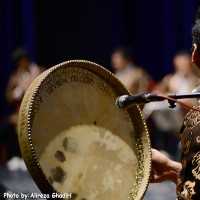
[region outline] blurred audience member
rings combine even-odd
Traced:
[[[165,93],[163,94],[172,93],[191,93],[193,89],[197,87],[200,83],[200,79],[199,78],[194,72],[191,65],[191,56],[189,52],[185,50],[180,50],[182,51],[177,52],[174,57],[173,62],[175,70],[174,73],[165,76],[159,85],[158,84],[157,91],[160,93]],[[184,101],[191,105],[195,105],[196,101],[195,99],[185,99]]]
[[[26,49],[24,48],[18,48],[13,52],[12,59],[15,68],[9,79],[9,81],[6,90],[6,96],[9,103],[13,106],[14,110],[14,111],[9,117],[4,120],[1,121],[0,126],[0,138],[1,144],[0,148],[2,148],[2,144],[5,143],[7,148],[7,159],[11,161],[7,163],[10,168],[11,169],[15,168],[19,163],[15,156],[19,157],[21,155],[20,152],[18,143],[17,132],[17,125],[19,108],[23,97],[27,89],[31,83],[43,70],[43,69],[36,64],[37,63],[32,62],[28,53]]]
[[[163,101],[161,102],[155,102],[146,104],[143,110],[144,115],[146,119],[151,115],[150,121],[151,120],[155,126],[154,134],[152,134],[152,138],[153,146],[159,149],[165,150],[169,153],[175,158],[177,151],[177,145],[179,140],[178,136],[181,125],[186,109],[177,104],[177,107],[174,109],[169,109],[168,106],[169,106],[167,101]],[[181,50],[175,54],[173,61],[175,71],[171,74],[165,76],[161,82],[156,87],[154,92],[157,93],[167,94],[170,93],[190,93],[200,84],[200,80],[194,73],[192,69],[191,62],[191,56],[189,52],[185,50]],[[194,105],[197,100],[195,99],[185,99],[184,102],[190,105]]]
[[[150,77],[144,69],[140,67],[134,65],[132,57],[132,54],[130,49],[126,47],[118,47],[112,52],[111,59],[111,65],[115,72],[115,74],[119,79],[129,90],[132,94],[143,93],[148,91],[151,78]]]

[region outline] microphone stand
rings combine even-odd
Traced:
[[[196,93],[182,94],[178,94],[172,93],[174,94],[167,94],[166,96],[170,98],[177,99],[175,100],[179,99],[183,99],[198,98],[196,99],[200,98],[200,93]],[[168,100],[169,106],[169,108],[175,108],[176,106],[176,102],[172,101],[173,100]],[[167,99],[161,96],[159,96],[160,101],[165,100]]]

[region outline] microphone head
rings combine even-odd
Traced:
[[[129,95],[124,95],[122,96],[121,96],[116,99],[116,103],[115,103],[117,107],[121,109],[125,107],[125,106],[124,102]]]

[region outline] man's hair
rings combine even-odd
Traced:
[[[112,51],[112,54],[117,53],[123,54],[122,55],[123,57],[127,59],[132,59],[130,60],[134,59],[132,57],[132,52],[130,48],[125,46],[120,46],[116,48]]]
[[[194,42],[197,46],[198,51],[200,54],[200,7],[199,7],[196,14],[196,18],[195,23],[192,29],[193,44]]]
[[[178,51],[177,51],[174,56],[174,58],[177,57],[182,56],[186,56],[190,57],[191,55],[190,51],[186,49],[182,49]]]
[[[17,67],[18,63],[20,60],[20,59],[25,58],[31,59],[30,58],[29,54],[27,50],[27,49],[24,48],[24,47],[20,47],[16,49],[15,49],[13,53],[12,54],[11,58],[14,65]]]

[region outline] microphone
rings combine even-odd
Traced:
[[[157,94],[149,93],[145,93],[143,94],[136,95],[132,96],[126,95],[121,96],[116,99],[116,106],[121,109],[127,109],[133,106],[134,105],[143,104],[155,101],[160,101],[165,100],[161,97],[157,96]]]

